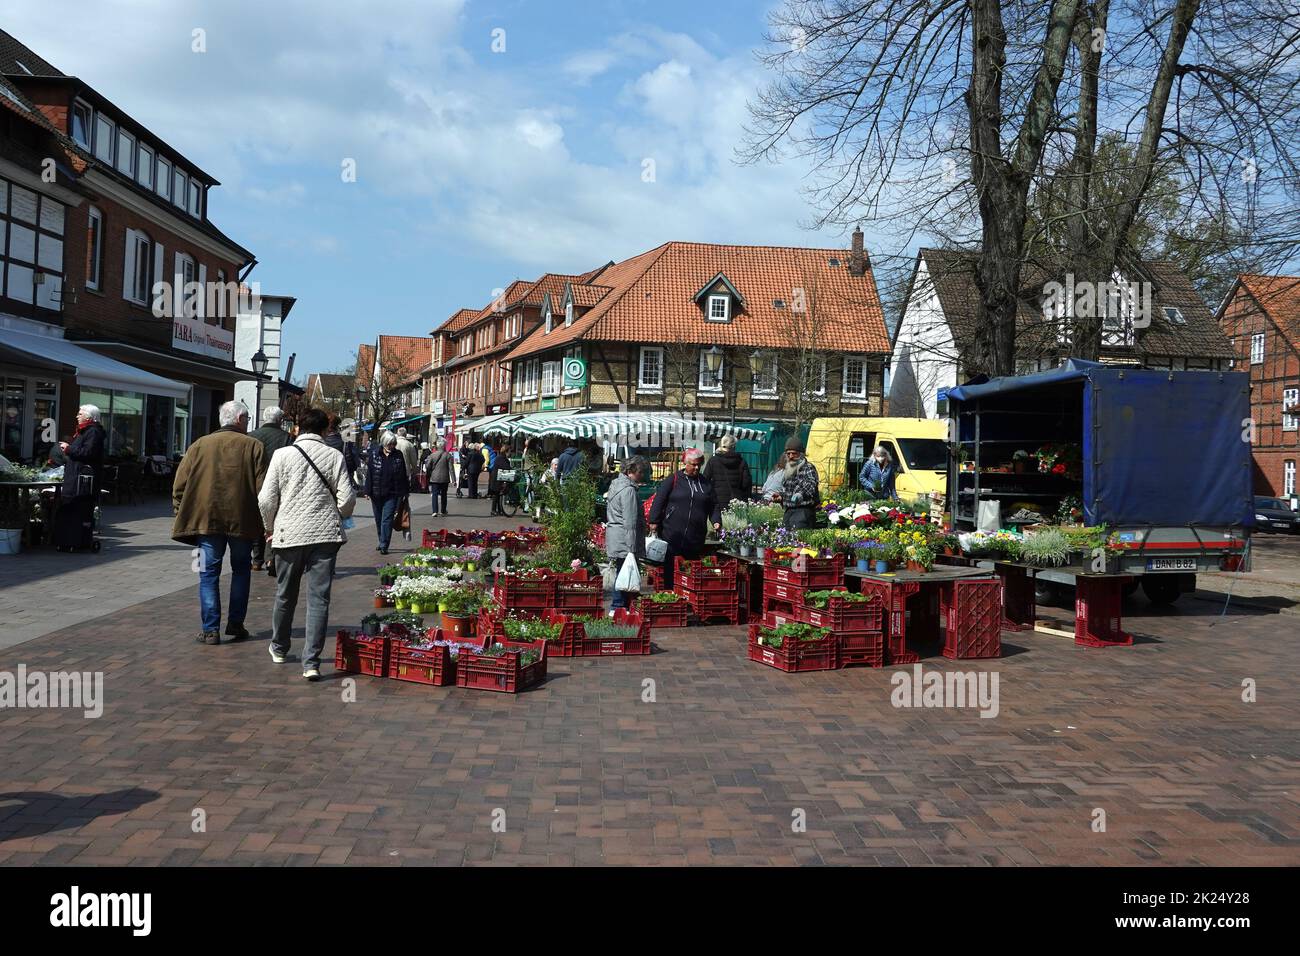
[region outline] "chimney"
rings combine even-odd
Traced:
[[[868,264],[863,245],[863,234],[859,226],[853,231],[849,268],[850,274],[857,276],[864,275]]]

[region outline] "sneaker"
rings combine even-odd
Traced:
[[[319,668],[311,667],[304,670],[302,675],[304,679],[310,682],[314,682],[319,681],[320,677]]]
[[[274,646],[272,645],[268,647],[269,654],[274,664],[282,664],[286,662],[287,658],[284,654],[276,650]]]
[[[217,631],[204,631],[199,640],[200,642],[209,645],[220,645],[220,633]]]
[[[247,639],[251,636],[242,623],[236,624],[228,623],[224,633],[230,637],[229,643],[242,641]]]

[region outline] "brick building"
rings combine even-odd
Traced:
[[[172,455],[217,426],[217,407],[233,396],[235,383],[255,376],[235,364],[236,289],[256,260],[251,253],[222,233],[207,217],[208,192],[218,182],[81,79],[64,74],[7,33],[0,32],[0,67],[12,116],[29,110],[45,128],[43,141],[22,143],[12,123],[3,145],[6,163],[32,158],[29,149],[45,150],[38,163],[51,163],[67,186],[58,208],[29,183],[7,193],[6,219],[19,239],[10,292],[17,292],[4,335],[11,346],[19,334],[44,336],[46,356],[63,355],[63,373],[54,403],[60,434],[71,430],[78,404],[91,403],[102,408],[111,455]],[[22,261],[30,225],[22,221],[30,190],[41,196],[35,269]],[[93,354],[113,372],[95,375]],[[28,315],[46,328],[16,327]],[[30,272],[34,276],[35,298],[25,303]],[[36,443],[23,439],[34,456]]]
[[[1297,497],[1296,469],[1300,456],[1300,277],[1282,276],[1239,275],[1221,307],[1217,321],[1232,343],[1234,356],[1230,367],[1249,372],[1251,384],[1251,414],[1254,424],[1253,452],[1255,489],[1258,495]]]

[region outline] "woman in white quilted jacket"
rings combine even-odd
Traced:
[[[286,663],[294,614],[303,576],[307,577],[306,641],[302,657],[303,677],[310,681],[319,680],[320,658],[326,635],[332,582],[338,551],[346,540],[345,525],[349,525],[356,498],[342,453],[326,444],[322,437],[329,424],[326,412],[313,408],[298,416],[299,434],[295,443],[274,452],[258,500],[264,526],[275,555],[277,591],[273,613],[270,655],[275,664]]]

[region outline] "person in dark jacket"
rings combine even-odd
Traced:
[[[563,480],[576,471],[585,468],[586,463],[582,452],[576,442],[570,441],[558,458],[558,477]]]
[[[724,435],[718,443],[718,451],[706,464],[702,472],[702,476],[713,483],[719,505],[724,508],[733,500],[748,501],[752,499],[753,483],[749,466],[735,450],[736,439],[731,435]]]
[[[56,536],[56,542],[62,546],[75,547],[85,543],[85,530],[93,530],[94,510],[100,487],[107,435],[100,422],[100,409],[93,405],[83,405],[78,410],[76,432],[70,441],[60,443],[64,465],[64,478],[58,516],[59,527],[67,529],[66,536]]]
[[[272,406],[264,410],[262,425],[247,434],[262,443],[265,453],[265,460],[269,463],[274,452],[292,443],[292,437],[283,427],[284,413],[279,407]],[[254,541],[252,547],[252,569],[257,572],[263,569],[265,558],[265,539],[259,535]],[[273,558],[268,564],[274,574]]]
[[[390,546],[394,517],[398,504],[409,495],[410,485],[405,459],[397,449],[397,435],[384,430],[379,441],[370,445],[368,468],[365,491],[371,500],[378,540],[377,550],[382,554],[387,554]]]
[[[859,486],[874,499],[897,499],[896,485],[897,469],[887,448],[877,444],[871,457],[863,465],[858,476]]]
[[[479,477],[483,470],[484,465],[483,448],[482,444],[470,442],[465,445],[462,454],[462,466],[465,473],[469,498],[479,498],[478,487]]]
[[[498,441],[490,442],[487,449],[489,460],[488,475],[489,473],[488,490],[492,506],[491,514],[497,516],[506,516],[502,506],[502,497],[504,488],[498,477],[498,473],[504,463],[508,468],[509,463],[504,450],[504,443]]]
[[[699,449],[688,449],[684,455],[682,468],[665,478],[656,490],[649,517],[650,532],[662,538],[668,544],[664,565],[664,590],[673,590],[676,558],[680,557],[692,560],[699,558],[711,524],[715,530],[720,530],[721,510],[713,486],[700,472],[704,456]]]

